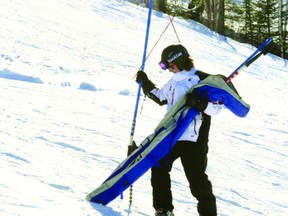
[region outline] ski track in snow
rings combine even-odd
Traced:
[[[106,206],[94,204],[85,201],[85,196],[101,184],[126,156],[128,142],[138,87],[133,78],[141,63],[146,28],[147,10],[125,1],[115,0],[80,1],[52,0],[47,4],[34,0],[13,1],[1,1],[0,14],[0,115],[0,168],[1,172],[0,185],[0,214],[4,216],[73,215],[153,215],[152,200],[149,171],[133,185],[133,206],[128,205],[129,191],[124,191],[124,199],[117,198]],[[288,214],[287,187],[288,176],[287,171],[288,162],[287,147],[288,122],[286,97],[288,72],[288,61],[269,54],[260,58],[238,76],[233,81],[241,95],[251,106],[251,110],[246,118],[237,118],[226,110],[213,118],[210,135],[210,145],[208,173],[214,187],[214,192],[217,198],[219,216],[242,215],[276,215],[283,216]],[[200,24],[174,17],[174,23],[182,44],[188,48],[198,68],[211,73],[228,75],[256,49],[248,44],[242,44],[216,34]],[[196,215],[196,200],[192,198],[180,162],[176,161],[171,174],[175,211],[175,215]],[[159,107],[147,99],[143,102],[141,97],[141,111],[138,115],[134,140],[138,143],[151,133],[165,113],[165,107]],[[152,80],[160,86],[168,79],[167,72],[160,71],[158,64],[162,49],[168,45],[178,42],[174,32],[170,26],[147,60],[145,68]],[[153,11],[148,50],[150,51],[169,21],[167,15]]]

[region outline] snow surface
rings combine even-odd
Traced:
[[[129,191],[124,191],[124,199],[117,198],[106,206],[88,203],[84,197],[101,184],[121,161],[126,157],[138,87],[133,78],[142,62],[147,21],[148,10],[125,1],[115,0],[51,0],[47,2],[35,0],[1,0],[0,15],[0,114],[0,216],[91,215],[153,215],[150,176],[149,171],[135,183],[133,189],[133,205],[129,206]],[[246,118],[238,118],[225,109],[213,119],[210,135],[210,145],[208,173],[214,187],[214,192],[217,198],[219,215],[235,216],[266,215],[288,215],[288,152],[288,136],[287,100],[288,61],[269,54],[260,58],[235,78],[234,83],[244,100],[251,105],[251,110]],[[195,22],[174,17],[174,25],[180,41],[190,52],[198,68],[213,74],[220,74],[228,75],[255,51],[255,47],[223,37]],[[196,215],[196,201],[190,194],[187,182],[180,164],[177,160],[171,173],[175,211],[175,215]],[[141,97],[134,139],[138,143],[151,133],[165,113],[165,109]],[[171,74],[160,70],[158,65],[162,49],[169,45],[179,43],[171,24],[146,61],[145,70],[151,79],[160,86],[166,82]],[[164,14],[153,11],[147,52],[151,50],[169,22],[169,18]]]

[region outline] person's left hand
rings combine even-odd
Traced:
[[[205,110],[208,104],[208,99],[204,98],[200,98],[195,88],[192,92],[187,94],[186,97],[186,105],[190,107],[194,107],[197,111],[202,112]]]

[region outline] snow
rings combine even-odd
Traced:
[[[126,157],[138,87],[133,78],[142,63],[148,9],[120,0],[52,0],[47,3],[35,0],[2,0],[0,10],[0,115],[0,216],[91,215],[153,215],[152,200],[149,171],[133,185],[133,204],[129,207],[129,190],[125,191],[123,199],[117,198],[106,206],[88,203],[84,197],[101,184],[122,160]],[[288,174],[287,170],[288,164],[288,126],[286,94],[287,93],[288,61],[269,54],[260,58],[236,77],[233,81],[244,100],[251,105],[251,110],[246,118],[239,118],[226,110],[213,118],[210,135],[209,163],[207,172],[213,184],[218,206],[218,212],[220,216],[241,215],[288,215]],[[213,74],[220,74],[228,75],[256,50],[254,46],[237,42],[219,35],[200,24],[174,17],[173,22],[181,42],[190,52],[198,68]],[[180,162],[176,161],[171,172],[175,211],[175,215],[197,215],[196,206],[197,202],[191,195]],[[138,143],[151,133],[165,113],[165,107],[160,107],[147,99],[143,101],[143,94],[141,98],[134,139]],[[151,53],[145,64],[145,69],[151,80],[161,86],[169,79],[170,73],[161,70],[158,64],[162,50],[167,46],[179,42],[171,24]],[[154,11],[152,15],[149,43],[147,51],[150,51],[169,22],[167,15]]]

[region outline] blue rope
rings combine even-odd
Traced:
[[[148,15],[148,19],[147,24],[145,42],[144,47],[144,51],[142,61],[141,70],[145,71],[144,70],[146,58],[146,55],[148,43],[149,33],[151,21],[152,8],[153,4],[153,0],[150,0]],[[129,145],[132,145],[133,141],[133,139],[136,123],[137,115],[138,111],[139,103],[141,92],[142,82],[140,82],[138,88],[137,96],[136,101],[134,113],[133,118],[131,131],[130,136],[130,141]]]

